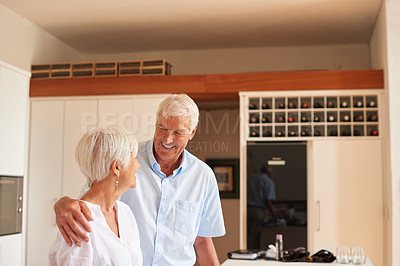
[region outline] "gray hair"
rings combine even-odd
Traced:
[[[173,94],[168,97],[161,102],[158,108],[157,113],[157,122],[161,117],[166,118],[173,116],[187,116],[190,120],[190,132],[192,132],[197,125],[199,120],[199,110],[195,102],[186,94]]]
[[[103,179],[109,175],[110,168],[114,160],[120,161],[122,167],[125,168],[130,164],[131,155],[136,158],[138,149],[138,144],[135,137],[127,135],[122,129],[115,127],[109,127],[107,128],[100,128],[92,130],[83,135],[76,147],[75,152],[76,159],[81,171],[86,177],[89,187],[95,182]]]

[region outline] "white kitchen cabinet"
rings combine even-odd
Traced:
[[[385,119],[381,111],[383,90],[357,90],[333,91],[240,92],[241,125],[241,247],[246,248],[246,217],[247,204],[246,200],[247,160],[246,154],[248,142],[260,141],[273,142],[307,141],[307,248],[312,253],[325,249],[335,253],[338,246],[362,246],[374,265],[383,265],[384,243],[384,222],[382,144],[384,134],[380,133],[385,127]],[[279,122],[277,114],[281,115],[285,118]],[[350,121],[346,121],[344,114],[349,117]],[[314,120],[317,114],[321,119]],[[285,133],[279,135],[280,130]],[[315,134],[318,130],[322,134]],[[288,119],[295,116],[294,120]],[[344,101],[349,102],[345,106]],[[334,119],[330,120],[331,115]]]
[[[138,141],[144,141],[153,138],[154,134],[156,118],[156,112],[160,102],[169,95],[142,95],[134,98],[133,101],[133,111],[134,115],[138,117],[138,124],[133,126],[134,131],[134,135],[137,137]]]
[[[61,195],[67,195],[74,198],[79,196],[86,179],[81,172],[75,158],[75,148],[80,138],[90,129],[94,126],[95,118],[97,115],[97,111],[98,101],[95,99],[82,99],[78,100],[66,100],[65,103],[64,124],[63,145],[63,160],[62,167],[63,171],[62,176],[62,186]]]
[[[16,175],[20,176],[24,175],[25,157],[26,130],[29,82],[29,74],[9,66],[4,66],[0,61],[0,122],[1,126],[0,135],[0,174],[5,175]]]
[[[117,126],[125,130],[127,133],[132,134],[133,124],[137,122],[133,113],[133,98],[105,98],[103,99],[99,99],[98,118],[98,123],[99,127]]]
[[[53,209],[54,202],[62,195],[62,178],[64,118],[64,101],[58,100],[52,101],[33,101],[31,105],[31,121],[30,140],[29,163],[28,211],[27,234],[27,265],[48,265],[47,253],[51,244],[55,239],[57,231]]]
[[[29,162],[29,181],[27,259],[27,265],[48,265],[48,250],[55,239],[57,231],[53,206],[56,200],[63,196],[77,197],[85,183],[85,179],[80,171],[75,159],[75,147],[81,136],[89,130],[97,127],[110,126],[118,126],[135,135],[138,140],[146,140],[152,138],[154,134],[155,115],[158,105],[167,95],[143,95],[133,96],[106,97],[102,96],[94,97],[44,98],[31,100],[31,124]]]
[[[0,132],[0,175],[20,176],[24,176],[24,194],[23,198],[25,198],[27,181],[26,174],[26,167],[27,124],[27,115],[30,73],[0,61],[0,123],[1,127]],[[25,211],[26,201],[23,205],[23,212],[22,233],[12,235],[0,236],[0,265],[22,265],[24,260],[25,235],[26,213]]]
[[[22,259],[23,258],[22,251],[22,245],[21,247],[22,239],[22,234],[14,234],[12,235],[0,236],[0,265],[3,266],[19,266],[23,264]]]
[[[342,245],[353,246],[362,246],[375,265],[383,265],[383,212],[382,155],[381,140],[353,140],[315,140],[309,143],[308,149],[309,153],[309,188],[313,191],[309,195],[309,220],[309,246],[315,251],[326,249],[335,252],[337,247]]]

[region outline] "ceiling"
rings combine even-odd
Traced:
[[[277,46],[291,46],[369,43],[373,29],[378,15],[382,0],[200,0],[95,0],[70,0],[66,1],[44,0],[0,0],[0,4],[24,17],[82,53],[116,53],[167,50],[209,49]]]

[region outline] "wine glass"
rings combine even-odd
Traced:
[[[359,246],[357,246],[352,248],[352,263],[355,264],[363,264],[365,261],[365,253],[363,248]]]
[[[346,246],[340,246],[342,247],[338,247],[337,251],[336,258],[337,263],[343,264],[347,264],[350,263],[350,248]]]

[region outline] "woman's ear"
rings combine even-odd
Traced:
[[[118,160],[114,160],[112,163],[110,171],[111,170],[114,174],[114,175],[119,177],[121,168],[120,163]]]

